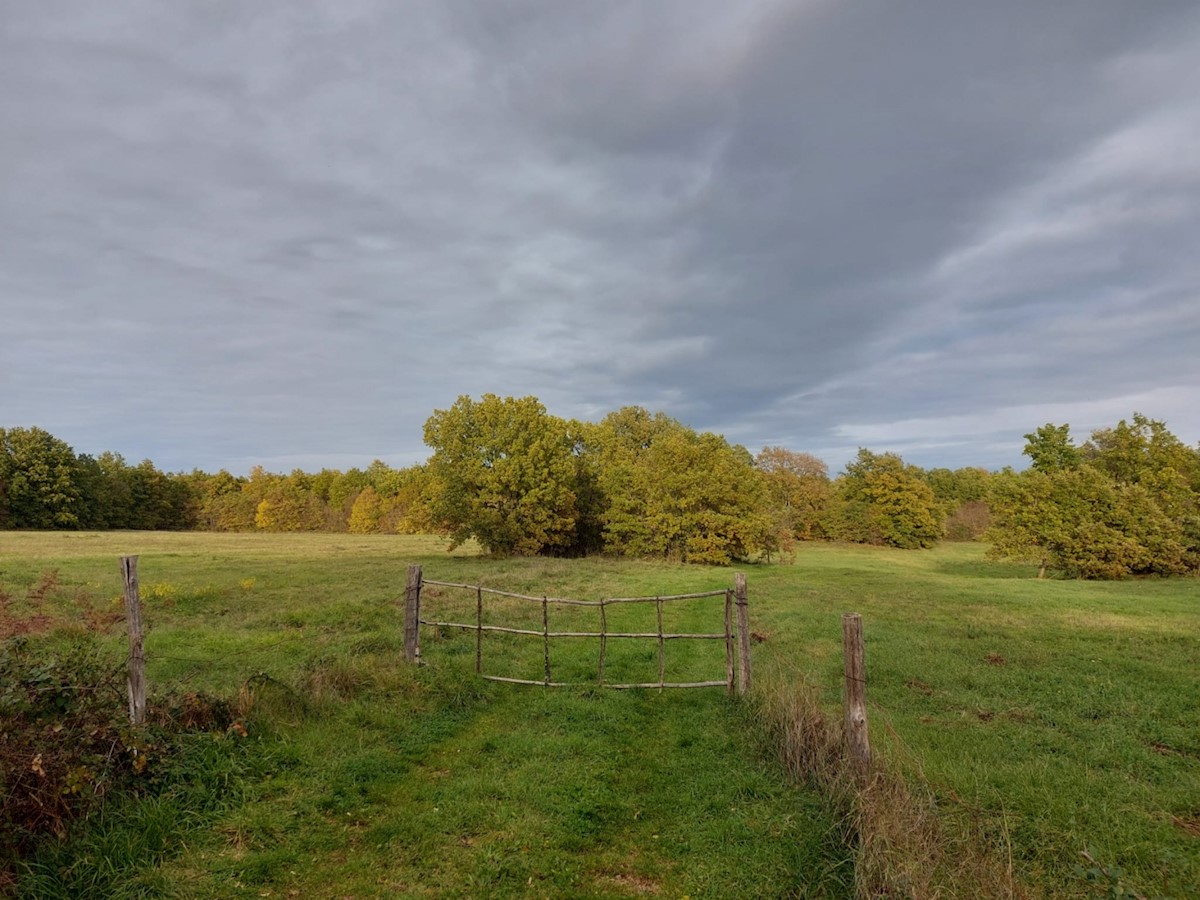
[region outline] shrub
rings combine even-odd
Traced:
[[[232,720],[229,705],[198,693],[156,700],[154,721],[137,729],[127,724],[124,665],[104,653],[97,635],[87,631],[52,646],[49,639],[34,641],[23,635],[0,641],[0,776],[4,784],[0,801],[0,873],[12,872],[18,859],[27,857],[48,838],[66,838],[71,822],[96,814],[110,796],[155,793],[171,781],[165,768],[177,734],[189,730],[225,730]]]

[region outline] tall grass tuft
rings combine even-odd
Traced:
[[[1028,898],[1031,892],[1015,881],[1005,848],[989,845],[981,834],[956,827],[929,792],[913,786],[876,750],[871,768],[864,773],[847,752],[844,727],[822,708],[815,688],[805,684],[796,685],[777,682],[758,685],[752,695],[752,708],[773,753],[777,753],[792,780],[816,788],[829,804],[831,813],[842,823],[844,837],[855,856],[855,895],[861,898],[900,897],[918,899],[952,897]]]

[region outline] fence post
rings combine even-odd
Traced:
[[[127,621],[129,645],[128,674],[129,718],[132,725],[139,725],[144,722],[146,710],[146,688],[142,622],[137,570],[138,556],[124,556],[119,559],[124,585],[124,601]]]
[[[420,652],[419,644],[420,612],[420,595],[422,579],[422,568],[418,565],[409,565],[405,590],[404,629],[404,649],[406,661],[415,663],[419,662]]]
[[[544,660],[544,684],[548,686],[551,681],[549,638],[548,611],[548,598],[543,595],[542,602],[543,634]]]
[[[752,675],[752,669],[750,655],[750,636],[748,620],[748,604],[746,579],[744,573],[735,573],[735,601],[737,609],[739,640],[739,695],[744,695],[751,689]]]
[[[862,620],[860,614],[843,614],[843,625],[845,690],[845,724],[848,749],[855,764],[863,771],[870,766],[871,759],[865,698],[866,674]]]
[[[724,608],[724,632],[726,656],[726,688],[728,696],[733,696],[735,689],[734,644],[732,619],[733,593],[732,589],[725,589]]]
[[[483,612],[482,587],[476,586],[476,652],[475,667],[477,675],[482,673],[482,656]]]
[[[603,687],[604,679],[604,671],[606,656],[607,630],[606,609],[606,600],[601,598],[599,607],[600,613],[600,641],[598,675],[598,685]]]
[[[665,647],[663,621],[663,600],[659,597],[655,598],[657,613],[659,687],[661,694],[665,680]]]

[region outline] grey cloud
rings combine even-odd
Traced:
[[[1199,385],[1196,243],[1200,112],[1187,87],[1200,38],[1194,5],[882,3],[355,3],[155,4],[11,4],[0,26],[0,155],[7,179],[0,197],[0,311],[9,341],[0,366],[4,423],[46,425],[85,450],[113,449],[178,467],[421,458],[420,423],[460,393],[536,394],[557,414],[589,417],[639,402],[750,445],[777,443],[835,454],[853,452],[853,438],[894,435],[917,462],[1016,464],[1020,441],[979,425],[1037,411],[1106,410],[1127,397],[1163,404],[1145,413],[1190,422],[1179,398]],[[140,422],[114,426],[110,411],[129,403]],[[913,437],[911,422],[939,433]]]

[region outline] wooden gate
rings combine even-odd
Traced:
[[[732,588],[668,596],[608,598],[594,601],[532,596],[473,585],[424,579],[420,566],[409,566],[405,597],[405,656],[412,663],[420,660],[420,630],[422,626],[472,631],[475,635],[475,670],[485,679],[510,683],[556,687],[579,686],[580,682],[554,681],[551,675],[551,639],[598,639],[597,686],[614,689],[727,687],[727,692],[745,694],[751,683],[750,643],[746,581],[743,575],[737,574]],[[484,633],[522,635],[542,640],[544,676],[541,680],[514,678],[483,673]],[[704,681],[670,682],[665,680],[667,642],[719,640],[725,642],[725,678]],[[658,681],[633,683],[613,683],[605,680],[605,665],[609,639],[653,640],[657,642]],[[723,598],[723,630],[704,633],[666,632],[663,626],[663,605],[684,600],[711,598]],[[426,586],[473,592],[475,596],[475,619],[474,623],[432,620],[421,617],[421,591]],[[520,628],[484,623],[485,596],[509,598],[541,606],[541,629]],[[657,629],[653,631],[609,631],[607,609],[616,604],[655,604]],[[568,631],[550,630],[550,609],[559,606],[595,608],[598,613],[598,631]]]

